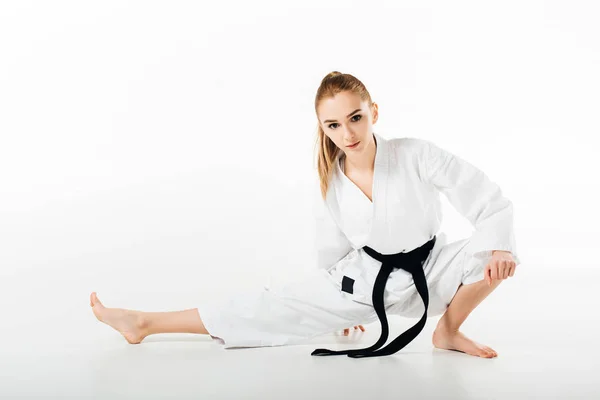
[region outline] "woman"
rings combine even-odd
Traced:
[[[426,140],[413,138],[385,139],[372,131],[378,117],[378,107],[361,81],[351,75],[334,71],[323,79],[316,95],[315,106],[318,122],[318,169],[321,193],[316,216],[318,269],[308,278],[276,288],[268,288],[188,310],[169,312],[146,312],[104,307],[93,292],[90,301],[97,318],[117,330],[131,343],[140,343],[147,335],[172,332],[209,334],[228,348],[270,346],[297,344],[317,336],[353,326],[357,328],[378,319],[372,299],[374,281],[383,264],[367,254],[365,248],[374,249],[382,254],[412,253],[426,243],[434,243],[421,263],[429,298],[428,307],[416,289],[412,274],[400,268],[394,269],[385,282],[385,312],[406,317],[442,315],[431,338],[435,347],[487,358],[497,357],[495,350],[469,339],[459,329],[471,311],[505,279],[512,276],[520,262],[516,254],[512,204],[483,172],[458,157]],[[441,224],[440,192],[444,194],[455,208],[473,224],[475,231],[470,238],[448,243],[445,233],[437,234]]]

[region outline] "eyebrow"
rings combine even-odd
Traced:
[[[354,111],[347,115],[347,118],[351,117],[354,114],[359,111],[361,111],[360,107],[359,109],[354,110]],[[328,119],[328,120],[323,121],[324,124],[330,122],[337,122],[337,120]]]

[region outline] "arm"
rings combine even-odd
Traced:
[[[341,259],[349,253],[353,248],[350,242],[331,217],[325,201],[319,196],[313,206],[315,218],[315,245],[317,256],[317,268],[327,270],[335,265]],[[355,330],[359,329],[364,332],[365,328],[362,325],[354,326]],[[343,332],[345,336],[349,336],[350,328],[346,328]]]
[[[496,251],[511,252],[516,265],[521,264],[516,252],[516,244],[513,226],[513,203],[503,195],[501,189],[480,170],[468,162],[428,141],[423,140],[423,162],[425,180],[430,183],[446,196],[459,213],[469,220],[474,227],[475,231],[469,243],[470,249],[474,256],[481,259],[488,259]]]
[[[317,262],[317,268],[322,269],[329,269],[352,250],[352,245],[333,220],[323,199],[319,197],[316,201],[313,207],[315,218],[315,243]]]

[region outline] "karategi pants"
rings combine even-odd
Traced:
[[[369,256],[363,249],[355,249],[329,268],[316,270],[306,278],[277,286],[265,287],[261,290],[245,292],[198,306],[199,314],[209,334],[226,348],[243,347],[257,347],[302,344],[315,337],[358,325],[379,321],[372,303],[372,294],[374,282],[382,263]],[[444,314],[460,285],[473,283],[484,279],[484,269],[488,261],[477,259],[468,252],[469,238],[448,243],[446,233],[438,233],[434,246],[423,266],[429,294],[428,317]],[[385,286],[384,301],[387,316],[395,315],[411,318],[421,318],[424,311],[423,301],[417,291],[411,274],[401,269],[397,269],[391,272]],[[342,290],[344,277],[353,278],[352,294]]]

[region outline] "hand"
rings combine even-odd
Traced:
[[[354,326],[354,328],[355,330],[359,328],[360,328],[364,333],[365,329],[362,325],[357,325],[359,326]],[[347,328],[345,329],[344,330],[344,336],[348,336],[349,334],[349,329],[351,328]]]
[[[492,257],[490,261],[486,266],[484,270],[484,278],[490,287],[494,280],[503,280],[513,276],[516,268],[516,264],[510,252],[505,251],[496,250],[492,252]]]

